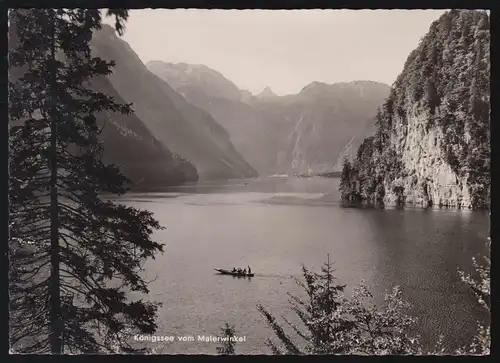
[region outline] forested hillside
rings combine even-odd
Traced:
[[[436,205],[479,209],[488,207],[490,196],[490,43],[489,16],[483,11],[453,10],[443,15],[431,25],[430,29],[418,46],[409,56],[387,99],[377,116],[375,136],[365,139],[358,150],[356,159],[352,164],[345,161],[340,188],[345,200],[360,200],[373,203]]]

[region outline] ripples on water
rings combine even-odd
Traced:
[[[484,251],[486,237],[490,234],[488,213],[450,210],[390,209],[370,209],[344,208],[339,204],[338,179],[261,178],[246,181],[234,180],[224,184],[218,183],[193,184],[154,193],[130,193],[121,198],[121,202],[153,211],[155,216],[166,229],[155,233],[155,239],[165,244],[165,253],[146,263],[147,279],[158,278],[151,283],[149,299],[163,302],[159,312],[159,335],[187,335],[218,334],[225,322],[235,325],[237,335],[246,335],[246,343],[237,343],[237,352],[243,354],[267,354],[266,339],[274,336],[255,306],[261,302],[276,316],[293,317],[286,292],[301,295],[301,291],[293,279],[301,276],[301,263],[312,269],[321,267],[328,252],[334,261],[339,282],[348,284],[348,292],[364,278],[380,302],[384,292],[399,284],[405,296],[413,305],[412,313],[420,319],[417,331],[426,345],[434,344],[441,333],[447,336],[446,344],[452,348],[468,342],[478,319],[484,318],[473,296],[459,279],[456,269],[461,268],[470,271],[472,257]],[[163,353],[171,354],[192,353],[215,354],[217,343],[175,342],[165,345]],[[213,268],[246,267],[248,264],[257,275],[249,280],[214,273]]]

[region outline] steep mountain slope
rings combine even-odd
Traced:
[[[346,164],[341,188],[345,199],[359,199],[375,202],[404,204],[405,203],[473,208],[487,208],[490,200],[490,92],[489,88],[490,68],[490,44],[489,17],[484,11],[452,10],[435,21],[419,45],[409,56],[402,72],[395,83],[390,95],[377,119],[377,129],[374,136],[365,140],[353,165]]]
[[[374,124],[373,118],[377,108],[388,95],[390,89],[387,85],[371,82],[357,82],[329,85],[316,82],[306,86],[300,94],[280,97],[267,88],[259,96],[253,96],[247,91],[240,91],[237,97],[234,84],[219,73],[204,66],[203,87],[199,85],[198,74],[185,65],[180,66],[155,61],[147,64],[148,68],[170,84],[191,103],[207,111],[227,130],[234,145],[259,173],[265,175],[279,173],[306,172],[310,169],[316,172],[339,170],[338,160],[343,158],[346,147],[350,142],[351,148],[356,148],[372,129]],[[224,83],[224,89],[231,89],[231,96],[224,96],[218,91]],[[213,83],[206,84],[210,78]]]
[[[280,154],[277,166],[278,172],[289,171],[304,173],[309,171],[320,172],[338,170],[338,160],[347,144],[358,145],[373,123],[373,116],[377,109],[389,92],[389,87],[384,84],[366,81],[359,81],[348,83],[338,83],[329,85],[322,83],[314,82],[305,87],[299,94],[291,96],[281,97],[277,100],[254,101],[253,104],[257,109],[264,110],[288,122],[291,129],[288,133],[287,146]]]
[[[147,62],[147,67],[173,87],[189,102],[206,111],[228,131],[231,141],[248,162],[262,175],[272,174],[276,171],[277,155],[280,149],[286,147],[286,133],[290,131],[285,122],[257,109],[250,104],[254,98],[249,91],[241,91],[230,81],[218,72],[204,66],[180,65],[158,61]],[[192,69],[202,69],[203,73],[192,71]],[[221,93],[220,89],[232,91]]]
[[[196,181],[198,177],[196,169],[192,164],[174,154],[155,139],[142,122],[134,114],[126,115],[117,113],[109,114],[96,114],[97,121],[103,129],[99,139],[103,142],[103,162],[118,165],[122,173],[132,181],[130,188],[134,190],[142,190],[154,187],[160,187],[168,185],[176,185],[188,181]],[[125,103],[110,83],[105,77],[98,77],[91,82],[94,90],[103,92],[114,97],[115,101],[119,103]],[[16,31],[15,18],[12,17],[9,32],[9,49],[17,48],[18,42]],[[9,71],[9,80],[14,82],[25,74],[22,69],[11,67]],[[22,120],[16,123],[21,124]]]
[[[255,171],[236,150],[230,141],[226,130],[217,123],[209,114],[185,101],[183,97],[177,93],[165,82],[147,70],[136,54],[127,43],[117,37],[113,29],[105,25],[102,30],[94,34],[91,44],[94,52],[105,59],[118,59],[114,72],[108,77],[113,87],[126,102],[132,102],[135,113],[144,123],[149,130],[163,145],[179,155],[189,160],[196,166],[200,179],[208,179],[250,177],[257,175]]]
[[[103,160],[107,163],[112,163],[120,166],[120,170],[132,181],[132,189],[138,189],[180,184],[187,181],[198,181],[198,175],[194,165],[174,154],[156,139],[136,115],[109,114],[100,114],[97,119],[103,127],[103,131],[100,136],[104,144]],[[114,97],[117,102],[126,103],[119,95],[106,78],[102,77],[93,81],[93,87],[98,90]]]

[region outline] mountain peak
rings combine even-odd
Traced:
[[[338,82],[330,84],[316,81],[311,82],[302,89],[299,94],[306,97],[311,97],[318,98],[316,97],[326,98],[348,92],[358,93],[362,97],[368,92],[380,92],[384,93],[391,89],[389,85],[383,83],[366,80],[357,80],[349,82]]]
[[[314,81],[303,87],[303,89],[299,92],[301,93],[308,92],[312,90],[321,89],[325,90],[324,89],[329,86],[328,85],[328,84],[322,82]]]
[[[277,96],[272,90],[269,86],[266,86],[263,90],[263,91],[259,93],[256,97],[261,98],[266,98],[277,97]]]
[[[238,87],[226,78],[219,72],[201,64],[175,63],[170,63],[156,60],[150,61],[145,65],[149,70],[164,80],[178,92],[201,91],[206,94],[214,97],[235,100],[240,100],[242,96]]]

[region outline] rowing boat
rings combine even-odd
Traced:
[[[254,275],[254,273],[243,273],[233,272],[229,270],[215,268],[213,269],[217,271],[221,274],[225,275],[229,275],[239,277],[253,277]]]

